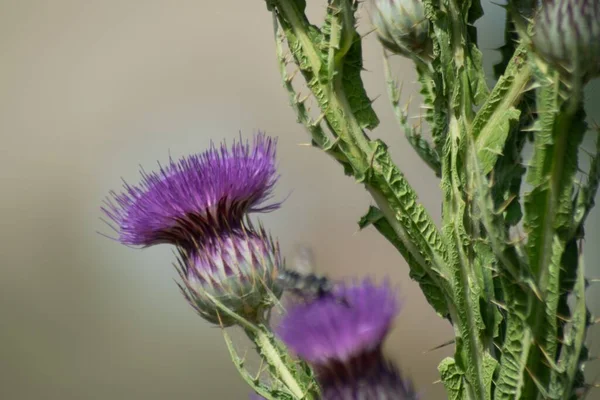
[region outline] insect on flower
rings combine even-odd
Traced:
[[[295,252],[294,263],[295,269],[283,268],[278,269],[277,283],[284,289],[307,301],[313,299],[318,299],[329,296],[336,297],[343,304],[349,306],[346,299],[336,294],[334,290],[335,286],[334,282],[325,276],[314,274],[312,271],[315,265],[314,258],[314,254],[310,248],[302,247]]]

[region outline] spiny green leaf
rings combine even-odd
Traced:
[[[441,76],[439,62],[433,61],[433,72],[428,68],[417,66],[417,70],[418,80],[420,84],[420,93],[423,98],[425,113],[425,119],[430,125],[435,151],[439,152],[444,142],[446,133],[448,128],[447,103],[443,92],[444,88]],[[390,84],[388,78],[388,88]]]
[[[474,261],[474,273],[477,278],[477,284],[481,289],[481,295],[479,299],[481,315],[486,332],[485,336],[489,346],[493,342],[493,338],[497,337],[499,327],[502,317],[497,307],[494,303],[496,299],[493,276],[497,269],[498,262],[488,241],[482,238],[473,244],[473,250],[475,258]]]
[[[386,146],[382,141],[377,140],[373,142],[373,171],[365,177],[369,186],[379,188],[390,207],[389,210],[381,209],[388,220],[405,244],[410,243],[415,247],[415,251],[409,250],[419,261],[420,265],[426,265],[437,276],[448,283],[449,274],[443,258],[445,247],[437,228],[423,206],[418,202],[416,193],[396,166],[392,162]],[[400,231],[402,231],[405,237],[401,237]]]
[[[573,293],[575,298],[575,302],[569,325],[569,330],[564,337],[561,353],[558,362],[560,369],[559,371],[553,371],[553,375],[551,381],[565,400],[570,399],[572,394],[572,386],[575,381],[575,377],[578,371],[581,367],[580,362],[580,355],[584,346],[588,317],[588,311],[586,305],[583,254],[582,251],[579,256],[576,280]]]
[[[483,379],[486,387],[485,400],[491,400],[491,389],[495,372],[498,367],[498,361],[493,358],[488,352],[484,353],[483,374]]]
[[[315,144],[321,149],[331,148],[330,140],[322,129],[320,124],[317,124],[312,121],[304,103],[298,100],[298,95],[294,89],[291,81],[291,77],[287,74],[285,61],[285,57],[283,51],[283,37],[280,37],[278,24],[276,16],[273,20],[274,26],[274,31],[278,63],[283,84],[289,96],[290,104],[297,114],[297,122],[302,123],[309,131]],[[341,154],[333,153],[334,157],[341,157]]]
[[[361,230],[372,224],[377,230],[381,234],[396,248],[405,259],[409,266],[410,270],[410,277],[414,280],[418,282],[429,304],[433,307],[437,314],[445,318],[449,318],[449,313],[447,305],[447,300],[442,289],[438,287],[436,283],[427,273],[426,267],[418,263],[405,246],[399,239],[391,226],[382,213],[378,208],[371,206],[366,214],[360,220],[358,224]]]
[[[527,399],[543,387],[548,388],[552,367],[547,365],[554,362],[557,349],[557,310],[559,302],[560,273],[561,259],[568,237],[564,234],[569,231],[572,213],[574,186],[574,177],[577,170],[577,152],[583,136],[582,129],[573,122],[577,120],[577,114],[572,114],[562,103],[559,92],[559,81],[543,84],[538,93],[539,121],[534,143],[534,151],[531,165],[527,178],[534,189],[525,195],[525,214],[524,225],[528,235],[526,249],[530,265],[542,294],[541,299],[531,297],[532,308],[529,322],[536,345],[530,353],[528,364],[530,376],[526,383],[522,396]]]
[[[341,85],[351,111],[360,127],[371,130],[377,127],[379,120],[372,107],[372,102],[368,97],[362,83],[361,74],[363,69],[362,44],[360,36],[354,27],[356,23],[355,14],[357,4],[348,0],[333,0],[328,6],[324,25],[321,30],[324,34],[323,41],[323,52],[328,61],[324,63],[320,74],[321,84],[326,85]],[[341,76],[341,80],[336,79],[335,75]]]
[[[467,69],[473,101],[473,105],[477,106],[483,103],[489,95],[489,91],[487,84],[483,67],[483,56],[481,52],[475,44],[471,43],[468,47]]]
[[[448,396],[448,400],[463,400],[467,398],[463,380],[464,374],[457,368],[455,360],[449,357],[442,360],[438,367],[438,371],[440,372],[442,382],[446,390]]]
[[[481,164],[482,173],[486,174],[491,171],[502,151],[511,128],[519,121],[520,112],[516,107],[531,76],[531,71],[526,62],[526,47],[519,47],[509,64],[505,75],[501,77],[484,104],[475,117],[471,129],[471,135],[475,138],[478,158]]]
[[[508,230],[502,217],[502,213],[497,210],[492,199],[490,185],[485,175],[481,173],[479,161],[476,156],[475,145],[474,141],[470,140],[469,162],[466,167],[472,174],[469,180],[474,201],[477,206],[476,211],[472,212],[471,217],[476,221],[481,223],[486,231],[487,238],[494,253],[499,262],[497,265],[501,275],[509,275],[514,281],[519,282],[525,287],[532,289],[534,293],[539,293],[528,268],[525,261],[520,257],[514,244],[509,244]]]
[[[504,276],[502,286],[507,303],[506,330],[503,344],[501,350],[501,355],[499,373],[496,384],[494,400],[512,400],[520,398],[521,392],[527,372],[526,371],[527,360],[532,341],[531,333],[527,325],[526,320],[529,312],[528,303],[529,296],[517,282],[512,282]]]
[[[408,122],[408,115],[406,111],[408,104],[405,108],[400,106],[400,98],[401,92],[398,88],[398,84],[392,74],[387,55],[384,53],[384,70],[386,79],[388,95],[398,123],[404,131],[408,141],[416,152],[421,158],[434,172],[437,177],[441,177],[441,165],[438,153],[421,135],[420,130],[416,126],[411,126]],[[433,105],[435,95],[424,89],[422,89],[426,94],[424,95],[431,104]],[[427,110],[427,114],[433,115],[437,114],[431,110]],[[430,80],[425,82],[431,84]]]
[[[362,42],[357,32],[354,41],[344,59],[342,83],[350,106],[361,128],[372,130],[378,126],[379,120],[372,107],[372,102],[369,98],[363,85],[360,75],[362,71]]]
[[[443,234],[448,245],[448,263],[452,270],[453,290],[453,298],[456,308],[456,319],[455,324],[460,335],[457,341],[455,360],[457,365],[464,372],[469,391],[477,398],[488,398],[491,388],[486,386],[484,378],[485,364],[484,359],[486,351],[481,340],[485,335],[485,326],[481,316],[480,306],[481,288],[473,271],[472,255],[468,254],[472,239],[467,232],[464,224],[465,218],[466,203],[464,197],[464,183],[466,179],[462,165],[462,157],[465,147],[460,138],[465,136],[460,133],[464,128],[457,127],[453,128],[452,124],[443,156],[442,168],[442,182],[444,194]]]

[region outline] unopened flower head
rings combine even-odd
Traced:
[[[395,53],[410,57],[415,55],[427,58],[432,50],[432,42],[429,36],[429,21],[425,15],[425,10],[421,0],[372,0],[372,21],[377,31],[378,36],[383,45],[389,50]]]
[[[270,199],[273,187],[278,178],[275,163],[275,141],[259,132],[255,137],[253,144],[234,142],[230,150],[223,144],[219,149],[213,146],[206,152],[183,158],[178,161],[170,160],[169,164],[156,172],[148,173],[142,172],[142,182],[137,186],[125,185],[124,193],[111,192],[112,199],[107,200],[107,206],[103,210],[108,217],[116,223],[119,234],[119,241],[125,244],[147,246],[163,243],[175,244],[186,247],[204,236],[212,234],[222,229],[231,229],[239,227],[245,214],[249,212],[265,212],[278,208],[278,203],[264,204]]]
[[[600,2],[596,0],[543,0],[535,19],[533,42],[535,50],[545,61],[558,68],[571,72],[577,69],[586,80],[600,74]]]
[[[284,343],[301,358],[312,364],[325,364],[338,361],[343,362],[355,356],[379,348],[390,329],[399,307],[395,293],[387,283],[377,286],[367,279],[362,282],[349,285],[341,284],[333,290],[332,296],[325,296],[311,302],[298,304],[289,310],[280,323],[278,333]]]
[[[264,311],[272,306],[274,297],[280,298],[282,290],[276,283],[277,272],[283,263],[278,244],[261,228],[256,231],[248,221],[242,228],[222,232],[219,236],[209,237],[190,250],[181,250],[180,256],[179,271],[184,284],[181,288],[190,304],[208,321],[226,326],[233,324],[236,320],[222,311],[213,300],[217,300],[223,306],[247,320],[255,322],[260,320]]]

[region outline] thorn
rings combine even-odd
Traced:
[[[536,89],[542,86],[542,85],[537,82],[533,82],[527,86],[523,91],[522,93],[525,93]]]
[[[246,357],[248,353],[248,352],[247,348],[244,352],[244,353],[240,360],[240,364],[244,364],[246,360]]]
[[[558,319],[559,319],[567,323],[571,322],[573,320],[568,316],[561,315],[557,313],[556,315]]]
[[[306,96],[299,100],[299,104],[300,102],[301,104],[305,102],[306,100],[310,98],[311,94],[310,93],[306,95]]]
[[[450,340],[432,348],[428,350],[422,352],[422,354],[426,354],[430,352],[434,351],[452,344],[455,343],[455,339],[452,339]]]
[[[490,300],[491,303],[504,310],[505,311],[509,311],[508,307],[504,304],[495,300]]]
[[[264,359],[261,357],[260,363],[256,377],[254,379],[255,382],[258,382],[261,374],[264,367]]]
[[[360,36],[360,40],[361,40],[371,34],[377,30],[377,28],[374,28],[372,29],[364,34],[365,35]]]
[[[506,10],[507,8],[508,10],[509,6],[508,4],[503,4],[497,3],[493,1],[490,1],[490,3],[497,6],[502,8]]]
[[[504,212],[506,209],[513,201],[517,196],[516,194],[513,194],[501,204],[498,210],[495,211],[495,214],[498,215]]]
[[[502,353],[502,347],[500,346],[501,345],[495,342],[493,342],[493,344],[500,353]]]
[[[325,113],[321,113],[314,122],[313,125],[315,126],[320,125],[323,120],[325,117]]]
[[[556,371],[557,371],[561,370],[559,368],[554,362],[550,356],[544,348],[540,345],[536,343],[537,346],[542,354],[543,354],[546,361],[547,366]]]
[[[600,278],[587,278],[585,279],[586,283],[586,286],[591,286],[593,284],[600,283]]]
[[[527,366],[525,366],[525,369],[528,373],[530,377],[538,388],[539,389],[543,389],[543,388],[540,382],[533,374]]]
[[[291,83],[299,71],[299,69],[295,69],[290,75],[285,78],[286,83]]]

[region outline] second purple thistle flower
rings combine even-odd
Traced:
[[[383,356],[382,345],[400,308],[395,293],[387,283],[378,286],[366,279],[349,285],[341,284],[334,289],[331,295],[318,298],[311,302],[295,304],[282,319],[278,332],[280,338],[290,349],[314,368],[321,388],[322,400],[363,399],[393,399],[408,400],[417,398],[409,381],[402,378],[397,368]]]
[[[272,305],[273,295],[279,297],[282,291],[275,283],[277,272],[283,263],[278,245],[262,228],[256,230],[247,218],[249,212],[268,212],[279,207],[280,203],[268,202],[278,177],[275,162],[275,140],[259,132],[251,143],[235,142],[229,150],[224,144],[219,148],[213,146],[206,152],[189,156],[176,161],[172,160],[157,172],[148,173],[142,172],[142,181],[137,187],[125,183],[123,193],[111,192],[112,198],[106,201],[105,213],[116,225],[120,243],[147,247],[163,243],[175,245],[180,254],[179,269],[183,282],[182,289],[189,302],[206,320],[231,326],[235,320],[218,311],[213,298],[239,316],[252,320],[260,320],[263,311]]]

